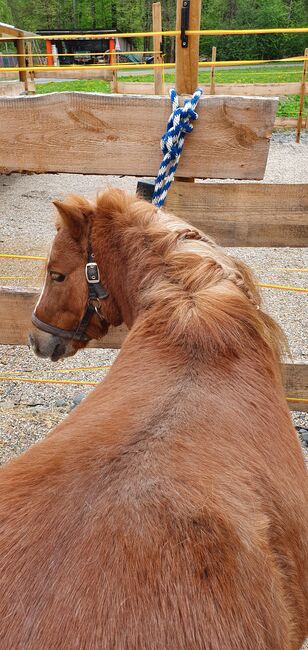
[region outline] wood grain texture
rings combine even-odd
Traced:
[[[23,345],[27,344],[29,332],[32,328],[31,321],[31,314],[40,292],[36,290],[10,289],[0,287],[0,310],[1,314],[0,327],[0,344]],[[308,364],[285,364],[284,370],[285,376],[286,394],[292,397],[304,398],[308,399]],[[117,328],[110,328],[109,334],[99,341],[93,341],[89,347],[114,348],[120,348],[128,331],[124,325]],[[292,402],[288,405],[294,410],[308,410],[308,404]]]
[[[178,94],[193,94],[198,86],[198,72],[199,50],[199,44],[200,36],[197,34],[188,36],[188,46],[183,48],[180,36],[176,36],[176,89]],[[200,30],[201,12],[201,0],[190,0],[189,13],[189,22],[188,29],[193,30]],[[183,0],[177,0],[176,23],[176,30],[181,30],[181,16]]]
[[[13,26],[5,24],[6,23],[0,23],[0,36],[3,38],[7,37],[6,36],[10,37],[17,36],[23,36],[24,32]]]
[[[265,84],[217,84],[215,81],[215,95],[224,95],[241,96],[276,97],[284,95],[299,94],[300,82]],[[118,88],[118,92],[125,94],[132,93],[140,95],[154,95],[154,83],[131,82],[119,81]],[[212,94],[210,84],[197,84],[202,89],[204,94],[208,95]],[[167,83],[165,86],[164,94],[168,94],[170,89],[175,85]]]
[[[78,93],[56,93],[34,97],[0,98],[0,172],[59,172],[148,176],[156,176],[161,161],[160,140],[170,114],[170,100],[166,97],[148,97]],[[177,174],[183,177],[257,179],[263,178],[277,103],[275,99],[215,96],[201,99],[198,105],[199,120],[194,123],[193,133],[187,135]]]
[[[298,363],[284,363],[284,383],[287,396],[302,399],[308,399],[308,364]],[[300,402],[292,402],[288,401],[289,408],[292,410],[298,410],[308,412],[308,403]]]
[[[112,81],[112,70],[105,68],[91,68],[72,70],[69,65],[67,68],[58,66],[57,68],[56,75],[57,79],[61,78],[64,79],[92,79],[96,78],[105,80],[106,81]],[[55,74],[53,70],[46,70],[42,69],[34,72],[35,78],[38,79],[49,79],[54,78]]]
[[[223,183],[202,183],[190,184],[178,182],[171,185],[166,202],[166,208],[203,230],[224,246],[284,246],[303,247],[308,245],[308,184],[265,184],[249,183],[245,184]]]
[[[275,120],[275,127],[288,128],[295,128],[297,125],[297,119],[295,118],[281,117],[276,117]]]
[[[162,23],[161,2],[156,2],[152,4],[152,24],[153,32],[162,32]],[[164,95],[164,87],[163,76],[164,78],[163,68],[154,68],[154,95]],[[153,36],[153,50],[156,52],[162,52],[162,36],[158,34]],[[157,53],[154,56],[154,64],[161,64],[163,61],[161,54]]]
[[[304,103],[306,91],[306,80],[308,64],[307,58],[306,58],[303,64],[302,77],[300,87],[300,95],[299,108],[297,125],[296,132],[296,143],[300,143],[300,135],[302,127],[303,119],[303,115]],[[308,48],[306,48],[304,52],[304,56],[308,57]]]
[[[5,81],[7,82],[1,81],[0,84],[0,96],[17,96],[21,94],[21,93],[25,91],[25,87],[24,83],[17,80],[12,80],[10,81]]]

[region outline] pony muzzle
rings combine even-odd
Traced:
[[[73,354],[72,346],[70,341],[66,341],[58,336],[41,331],[33,331],[29,335],[29,345],[37,356],[43,358],[48,358],[52,361],[57,361],[62,358]]]

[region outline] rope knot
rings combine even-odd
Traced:
[[[156,180],[152,203],[158,207],[162,206],[165,200],[169,187],[173,181],[183,147],[185,135],[193,130],[193,125],[191,122],[197,119],[198,115],[195,109],[203,90],[197,89],[191,99],[185,99],[183,107],[179,106],[179,99],[175,89],[170,89],[170,97],[172,105],[172,112],[168,121],[166,131],[161,140],[161,148],[163,153],[163,157]]]

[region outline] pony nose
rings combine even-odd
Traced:
[[[58,360],[64,355],[65,351],[65,344],[63,340],[59,337],[54,335],[42,332],[36,332],[32,331],[29,335],[29,346],[38,357],[49,358],[54,361]]]

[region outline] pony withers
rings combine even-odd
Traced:
[[[301,451],[288,412],[280,376],[279,358],[282,335],[277,325],[260,308],[259,297],[248,269],[198,230],[143,201],[112,189],[98,197],[96,206],[77,196],[58,204],[57,231],[47,265],[44,288],[34,311],[31,345],[38,355],[56,360],[73,354],[90,340],[105,335],[109,327],[125,322],[130,330],[119,354],[104,381],[43,440],[3,468],[0,474],[0,646],[9,650],[129,649],[280,650],[300,649],[308,630],[308,555],[307,478]]]

